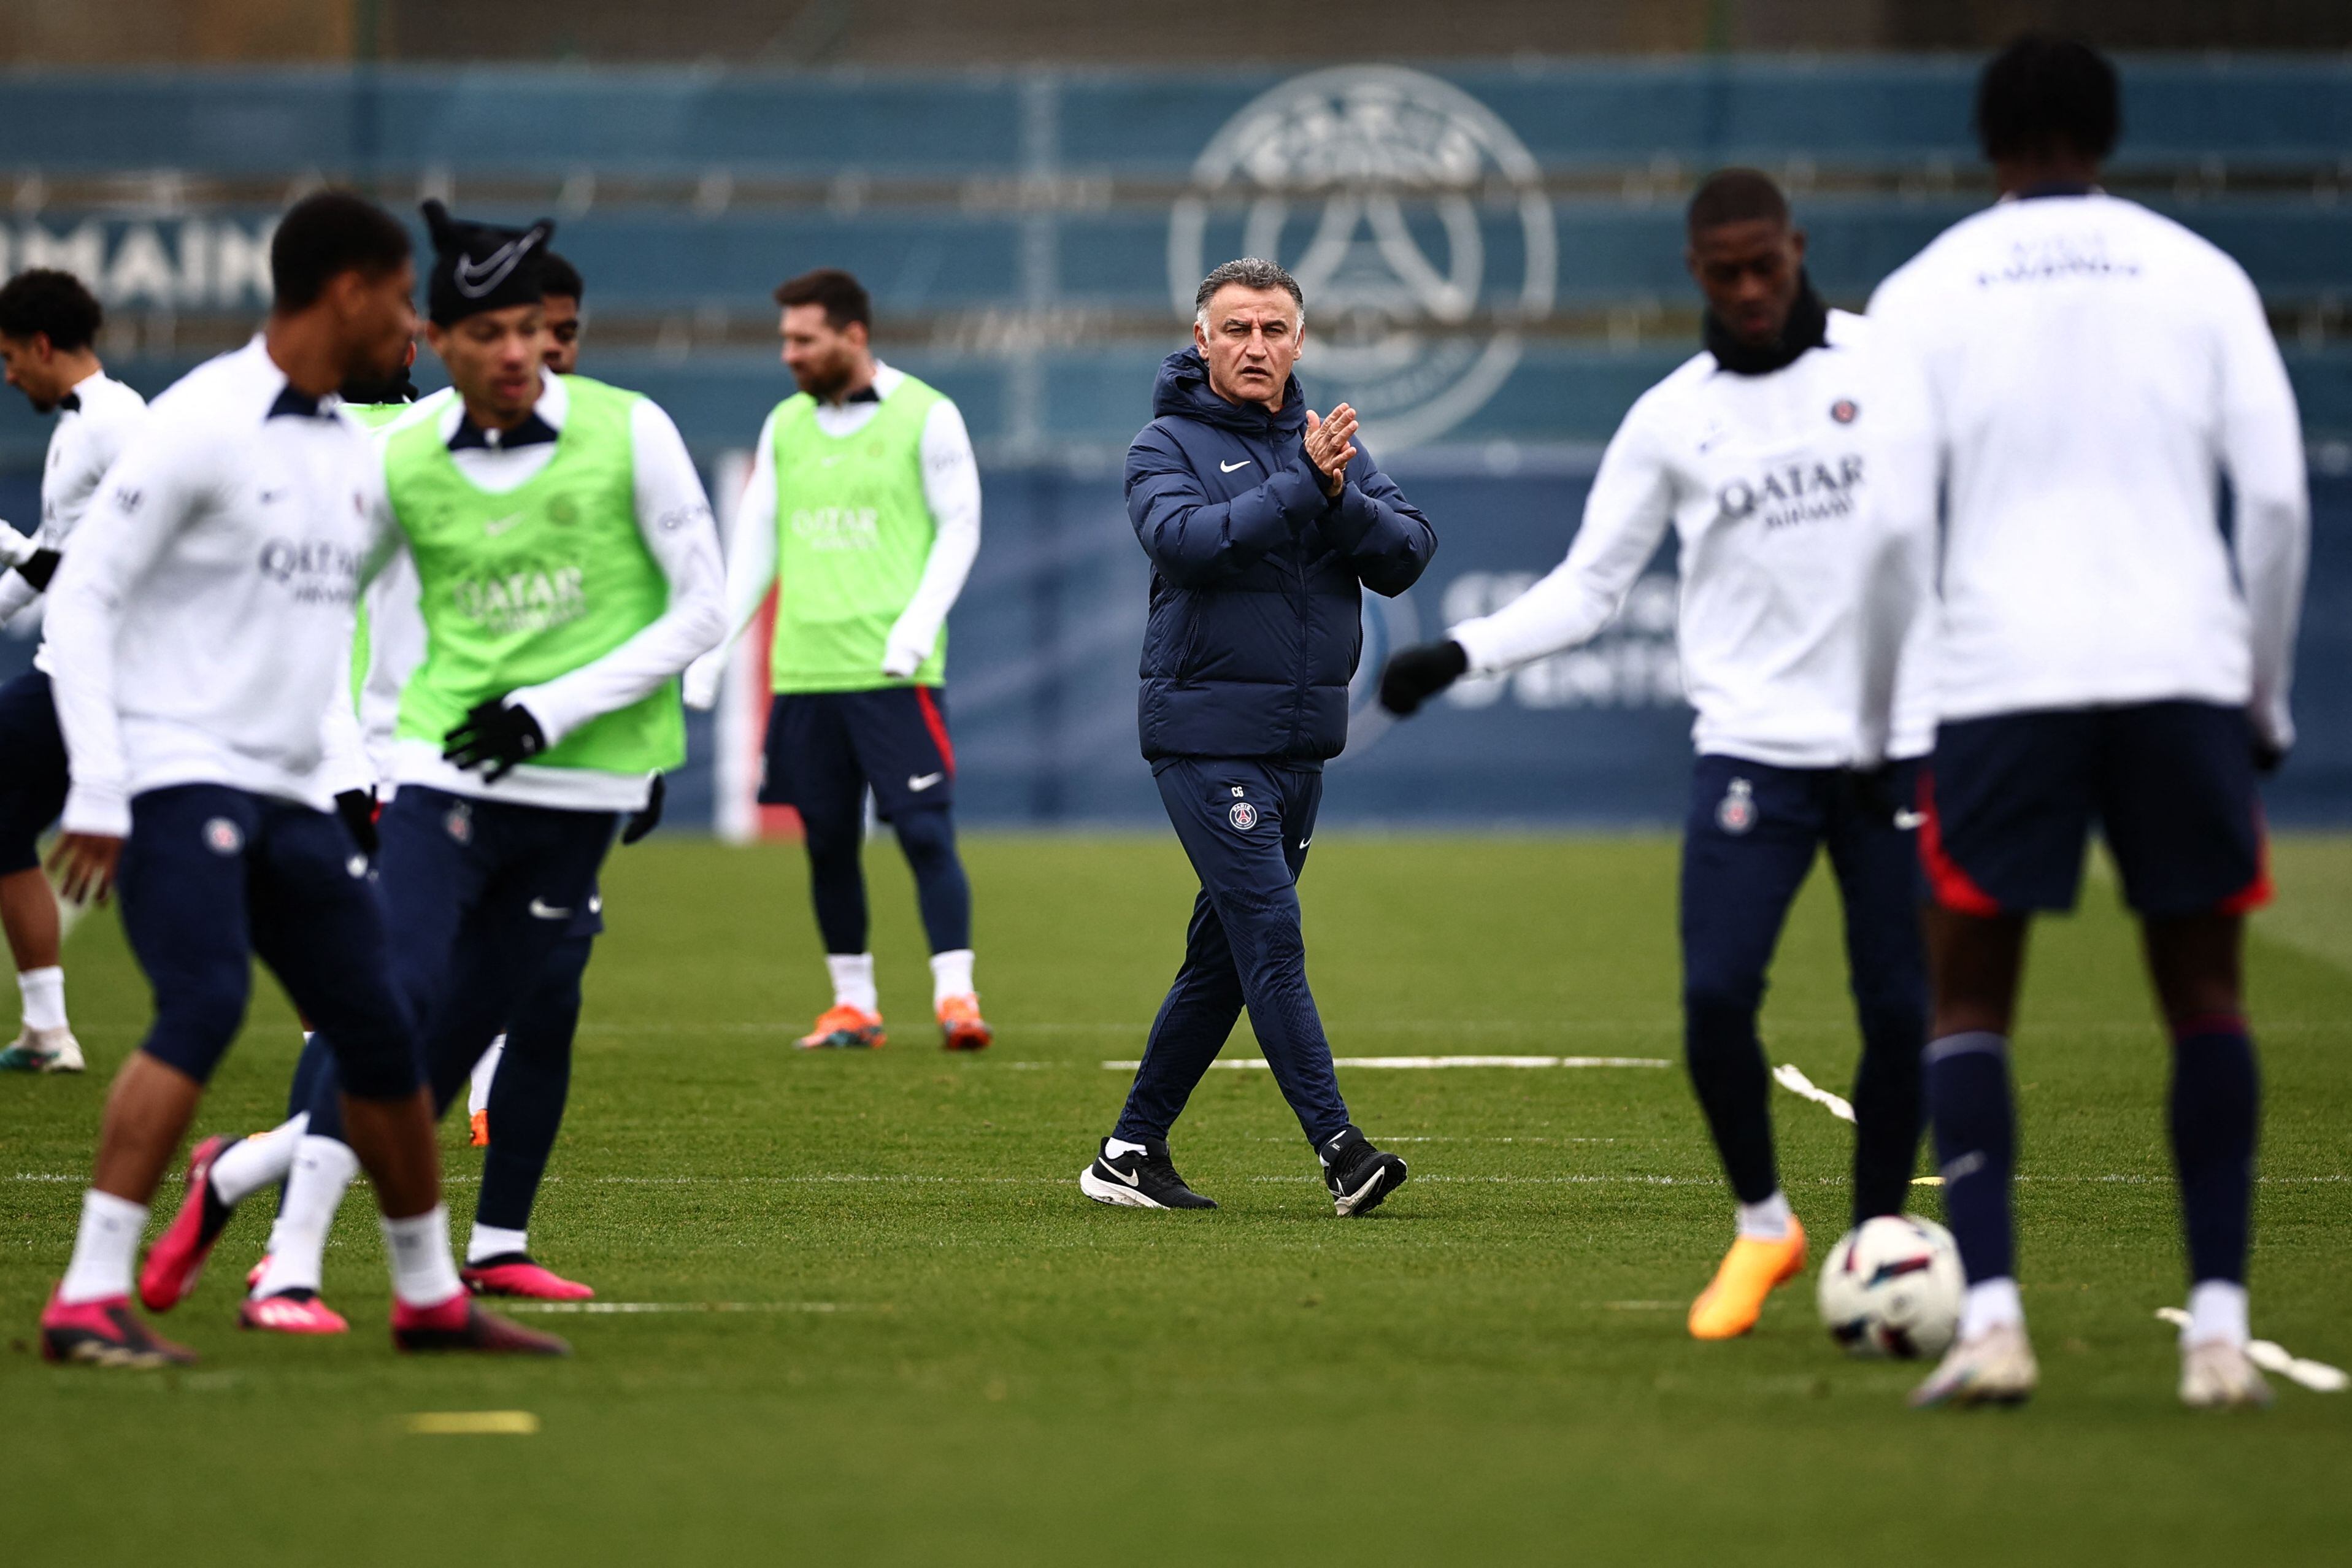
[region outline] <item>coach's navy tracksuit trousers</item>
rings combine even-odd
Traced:
[[[1686,1054],[1690,1073],[1735,1193],[1743,1203],[1763,1202],[1778,1189],[1769,1109],[1769,1079],[1757,1026],[1769,963],[1790,908],[1820,851],[1825,847],[1843,899],[1850,979],[1864,1041],[1853,1097],[1857,1121],[1853,1200],[1856,1219],[1902,1212],[1921,1129],[1920,1077],[1929,1005],[1922,927],[1924,884],[1909,805],[1916,796],[1917,763],[1905,762],[1874,775],[1840,769],[1790,769],[1724,755],[1702,755],[1695,766],[1681,871],[1681,915]]]
[[[1245,1007],[1274,1077],[1311,1143],[1319,1147],[1349,1124],[1332,1068],[1330,1051],[1307,981],[1297,883],[1312,837],[1323,784],[1321,769],[1249,760],[1181,757],[1158,761],[1153,771],[1164,805],[1202,885],[1190,923],[1183,963],[1152,1026],[1139,1070],[1113,1136],[1125,1141],[1163,1140]]]

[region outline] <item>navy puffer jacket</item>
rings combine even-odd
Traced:
[[[1360,448],[1338,499],[1328,498],[1303,449],[1307,407],[1296,377],[1288,382],[1281,412],[1228,402],[1209,388],[1205,364],[1191,347],[1164,360],[1154,391],[1155,419],[1139,433],[1126,458],[1125,491],[1129,518],[1154,570],[1140,668],[1139,729],[1145,757],[1226,756],[1316,764],[1342,752],[1348,733],[1348,689],[1360,650],[1360,586],[1391,597],[1412,586],[1437,546],[1432,525]]]

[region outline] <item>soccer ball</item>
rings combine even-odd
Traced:
[[[1911,1215],[1873,1217],[1838,1240],[1820,1275],[1817,1299],[1822,1317],[1832,1337],[1853,1356],[1910,1359],[1940,1355],[1955,1338],[1966,1286],[1954,1238],[1942,1226]]]

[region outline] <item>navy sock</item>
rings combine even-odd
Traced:
[[[1762,1203],[1779,1190],[1769,1106],[1769,1074],[1756,1029],[1754,1006],[1685,995],[1685,1062],[1736,1198],[1747,1204]]]
[[[1950,1035],[1929,1043],[1925,1054],[1927,1100],[1933,1126],[1946,1213],[1970,1283],[2014,1276],[2011,1190],[2015,1148],[2014,1114],[2009,1081],[2007,1037],[1987,1031]]]
[[[551,955],[546,969],[513,1017],[488,1105],[493,1138],[484,1162],[476,1216],[479,1223],[503,1229],[525,1230],[562,1120],[572,1067],[572,1044],[582,1004],[581,977],[589,959],[593,937],[569,938]]]
[[[2191,1283],[2216,1279],[2242,1284],[2245,1279],[2251,1232],[2252,1188],[2259,1117],[2260,1086],[2254,1050],[2242,1017],[2224,1015],[2191,1018],[2176,1026],[2169,1121],[2185,1219]]]
[[[1857,1126],[1853,1163],[1853,1217],[1856,1226],[1872,1217],[1902,1213],[1907,1201],[1925,1112],[1921,1101],[1922,1050],[1927,1026],[1924,1008],[1906,1005],[1865,1008],[1862,1013],[1863,1051],[1853,1090]]]
[[[811,872],[811,889],[816,920],[828,954],[857,954],[866,952],[868,923],[866,894],[863,877],[861,832],[854,824],[845,832],[808,823],[806,845]]]
[[[944,806],[902,812],[893,825],[916,882],[919,903],[930,950],[933,953],[965,950],[971,948],[971,892],[968,879],[957,854],[951,816]]]

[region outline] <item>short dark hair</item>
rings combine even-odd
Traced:
[[[1762,220],[1787,225],[1791,214],[1783,193],[1768,175],[1753,168],[1735,167],[1717,171],[1699,185],[1686,211],[1686,234],[1693,236],[1726,224]]]
[[[271,243],[270,260],[275,303],[279,310],[299,310],[317,302],[333,279],[353,269],[373,279],[397,268],[412,258],[412,244],[406,229],[384,209],[352,192],[327,189],[298,201],[280,219]]]
[[[63,270],[43,268],[22,271],[0,287],[0,334],[24,342],[38,334],[47,335],[53,349],[67,352],[87,349],[93,343],[103,319],[102,306],[78,277]]]
[[[577,301],[584,299],[584,281],[577,268],[564,258],[551,251],[546,251],[541,258],[540,271],[542,296],[561,295]]]
[[[814,304],[822,306],[832,327],[838,331],[856,322],[871,328],[871,305],[867,291],[851,273],[838,268],[824,268],[809,271],[784,282],[774,290],[774,300],[781,308]]]
[[[1979,79],[1975,106],[1975,128],[1986,158],[1994,162],[2070,153],[2095,162],[2102,161],[2113,151],[2122,127],[2118,78],[2113,65],[2092,46],[2077,39],[2030,33],[2015,39],[1989,62]]]

